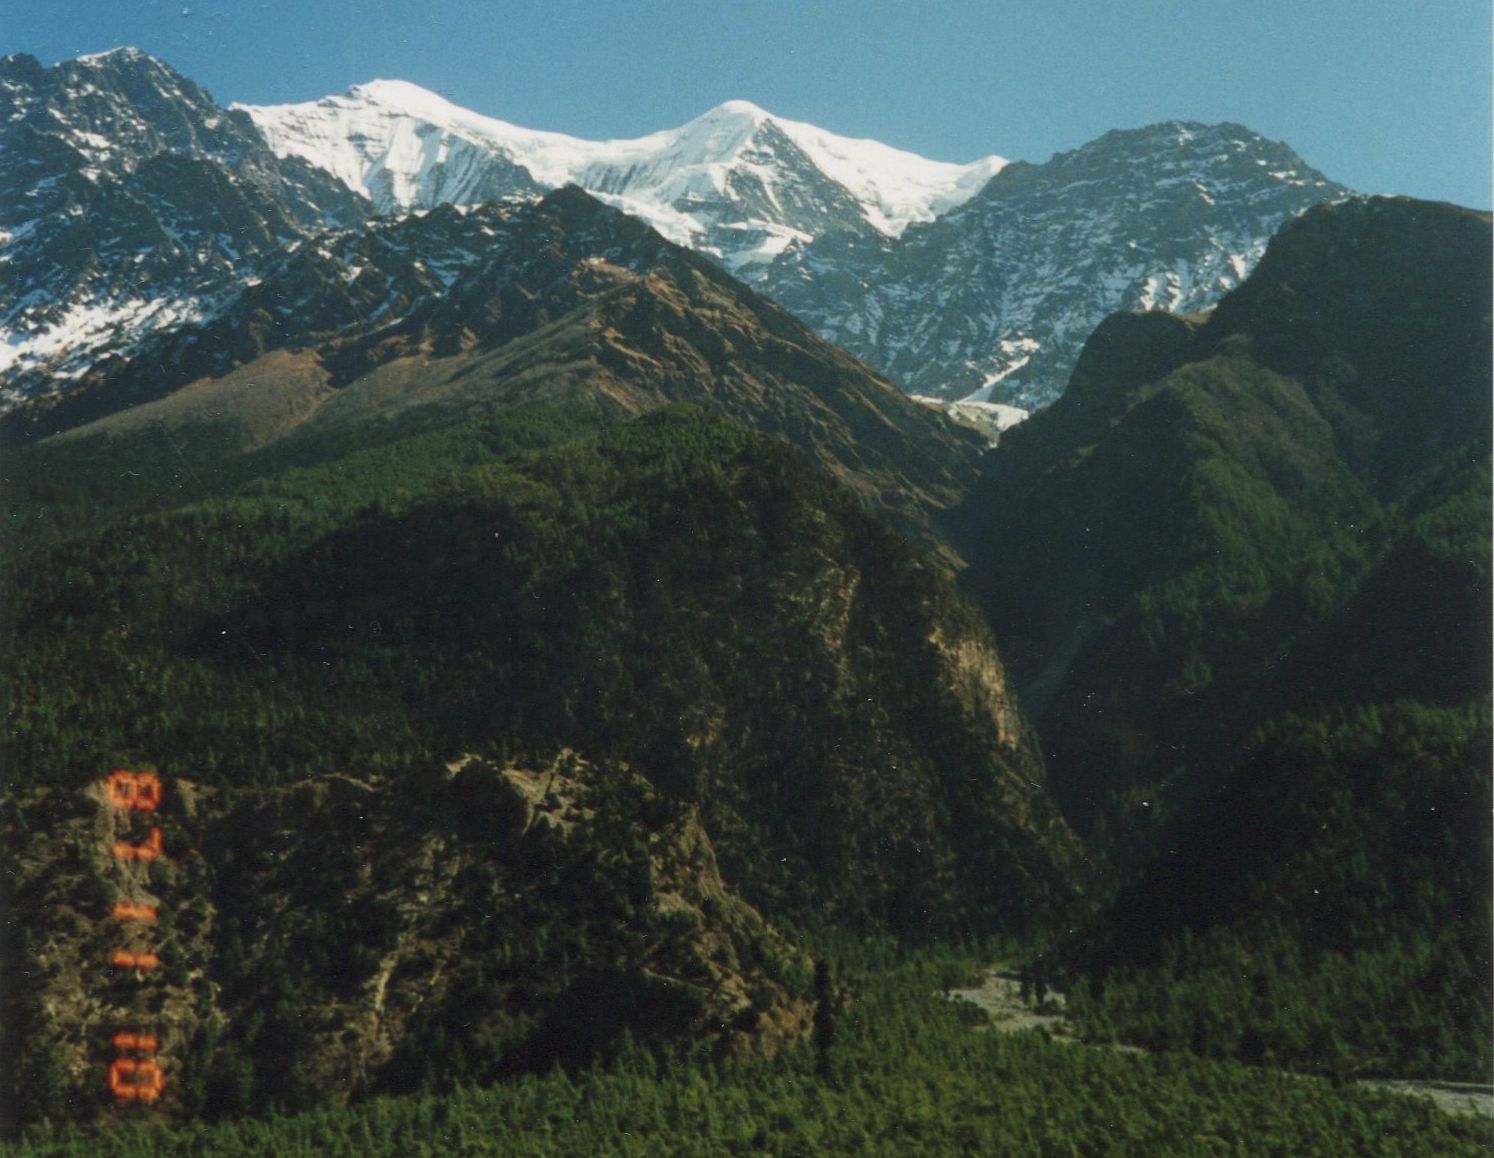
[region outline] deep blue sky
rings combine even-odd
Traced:
[[[1491,202],[1491,7],[1488,0],[1231,0],[736,0],[320,0],[0,0],[0,53],[27,51],[48,62],[128,43],[159,56],[208,88],[221,103],[309,100],[375,77],[410,79],[470,108],[522,125],[593,137],[631,136],[679,124],[725,99],[739,97],[845,135],[868,136],[939,159],[963,161],[990,152],[1038,162],[1105,132],[1164,119],[1233,120],[1288,143],[1325,174],[1361,191],[1410,194],[1488,208]]]

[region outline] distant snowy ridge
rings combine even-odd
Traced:
[[[770,260],[794,242],[806,243],[824,232],[847,231],[897,237],[910,224],[928,221],[970,199],[1007,163],[994,155],[963,165],[933,161],[874,141],[843,138],[815,126],[775,116],[746,101],[728,101],[682,126],[630,140],[595,141],[522,128],[460,107],[433,93],[404,81],[377,80],[315,102],[274,106],[235,105],[250,116],[278,156],[301,158],[369,198],[386,213],[548,190],[571,182],[648,222],[670,239],[717,256],[733,267]]]
[[[1110,133],[1041,164],[1013,162],[966,202],[928,223],[913,224],[896,240],[827,235],[786,252],[751,282],[821,333],[915,392],[1040,410],[1060,396],[1088,336],[1111,312],[1158,309],[1187,313],[1208,309],[1246,277],[1279,227],[1296,213],[1351,192],[1310,167],[1285,144],[1269,140],[1243,126],[1172,121]]]

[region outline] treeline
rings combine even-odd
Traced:
[[[270,1120],[246,1120],[172,1130],[128,1120],[99,1131],[38,1129],[8,1151],[20,1155],[305,1154],[485,1153],[529,1155],[703,1153],[745,1154],[1066,1153],[1475,1155],[1486,1152],[1487,1128],[1479,1119],[1449,1117],[1423,1100],[1173,1053],[1151,1058],[972,1029],[963,1010],[936,991],[975,969],[978,959],[946,952],[920,958],[872,975],[851,968],[837,975],[837,987],[856,994],[841,1010],[827,1073],[811,1043],[764,1062],[672,1065],[635,1046],[604,1065],[571,1074],[561,1069],[498,1086],[394,1099]]]
[[[161,422],[120,433],[78,433],[40,443],[0,450],[7,518],[0,528],[5,557],[15,559],[48,544],[135,517],[237,495],[275,497],[305,513],[317,509],[330,513],[367,504],[377,495],[417,492],[479,463],[511,459],[596,431],[616,419],[598,408],[578,403],[567,407],[521,405],[486,418],[462,421],[447,414],[414,413],[354,426],[314,423],[260,449],[245,445],[245,433],[232,421]]]

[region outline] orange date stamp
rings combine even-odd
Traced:
[[[110,1038],[115,1054],[106,1071],[107,1087],[121,1106],[133,1103],[152,1105],[162,1097],[167,1076],[155,1057],[161,1043],[156,1035],[139,1032],[117,1032]],[[163,782],[154,772],[115,769],[104,782],[105,795],[114,810],[131,813],[156,813],[165,794]],[[165,845],[161,826],[152,824],[143,842],[117,841],[111,846],[112,857],[122,861],[151,862],[162,856]],[[117,969],[131,969],[141,973],[158,969],[162,963],[157,952],[118,947],[110,956],[110,965]],[[125,923],[155,924],[159,918],[157,906],[136,901],[119,901],[113,905],[112,918]]]

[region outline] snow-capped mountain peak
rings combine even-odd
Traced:
[[[769,118],[814,161],[817,167],[852,193],[865,206],[869,222],[883,234],[898,237],[909,224],[930,220],[974,196],[1008,162],[995,154],[964,165],[932,161],[874,140],[841,137],[805,123]]]
[[[1006,162],[993,155],[966,165],[937,162],[872,141],[843,138],[812,125],[781,118],[748,101],[730,99],[681,126],[636,138],[595,141],[520,127],[461,107],[408,81],[376,80],[313,103],[274,106],[242,106],[280,156],[297,156],[370,198],[386,213],[450,203],[462,204],[576,184],[620,208],[644,218],[671,239],[714,254],[735,268],[771,259],[787,247],[830,231],[897,235],[914,222],[927,221],[972,197]]]
[[[112,63],[144,61],[150,59],[144,52],[136,47],[127,45],[113,48],[97,53],[80,55],[76,59],[77,64],[89,66],[107,65]]]

